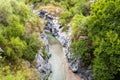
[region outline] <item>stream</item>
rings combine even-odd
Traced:
[[[70,49],[71,39],[70,41],[71,30],[69,29],[65,32],[62,31],[63,27],[62,26],[59,22],[59,17],[57,17],[50,15],[49,14],[46,9],[42,9],[36,13],[40,16],[40,17],[46,21],[46,23],[44,27],[44,31],[41,34],[42,41],[45,45],[45,49],[47,54],[47,58],[44,57],[43,52],[43,48],[41,48],[36,56],[35,60],[37,64],[36,68],[38,69],[41,75],[41,80],[93,80],[92,77],[93,76],[91,72],[91,66],[89,66],[86,70],[85,68],[81,66],[82,61],[80,59],[74,58],[71,57],[71,53]]]
[[[70,70],[69,65],[66,59],[65,53],[64,52],[63,47],[59,41],[52,36],[48,35],[49,47],[51,55],[52,55],[50,59],[49,60],[50,65],[51,63],[52,73],[52,74],[49,78],[49,80],[81,80],[79,76],[76,75]]]
[[[37,68],[40,71],[41,75],[41,80],[83,80],[76,74],[74,74],[70,68],[70,64],[68,62],[68,58],[70,53],[70,49],[69,49],[71,41],[70,42],[69,35],[71,35],[66,32],[62,32],[62,27],[59,23],[58,19],[60,18],[49,15],[48,14],[46,10],[41,10],[38,15],[46,21],[46,23],[44,27],[44,31],[41,34],[42,40],[44,43],[46,47],[47,57],[47,59],[44,58],[42,51],[42,50],[41,48],[39,52],[36,56],[36,62],[38,63]]]

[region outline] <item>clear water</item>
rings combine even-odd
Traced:
[[[52,74],[49,78],[49,80],[81,80],[78,76],[73,73],[72,72],[69,68],[69,66],[67,62],[65,54],[62,46],[58,40],[53,37],[49,35],[48,34],[49,47],[49,51],[52,56],[51,57],[49,60],[50,65],[51,63],[52,70]]]

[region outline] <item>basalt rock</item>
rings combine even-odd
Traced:
[[[49,46],[47,45],[49,45],[46,34],[45,35],[45,31],[44,30],[41,34],[41,39],[40,39],[45,45],[43,48],[42,46],[35,58],[35,60],[36,64],[37,62],[36,67],[40,73],[41,75],[40,76],[41,80],[44,80],[46,77],[46,75],[50,75],[51,72],[52,74],[51,67],[51,66],[49,62],[48,61],[49,57],[50,59],[51,54],[49,52]],[[45,48],[47,55],[45,55],[47,56],[43,55],[43,51]]]
[[[42,49],[40,49],[38,54],[36,56],[35,60],[37,64],[36,66],[39,71],[41,74],[41,80],[44,80],[45,76],[51,73],[51,67],[49,63],[48,64],[48,59],[45,59],[45,58],[42,52]]]
[[[59,22],[59,18],[57,17],[52,16],[54,15],[49,15],[47,11],[48,10],[42,9],[38,12],[38,15],[42,18],[46,20],[46,23],[44,29],[45,32],[43,32],[43,42],[45,43],[47,52],[48,58],[52,55],[50,54],[49,53],[49,49],[48,44],[49,44],[45,35],[45,33],[46,31],[50,33],[56,38],[59,40],[65,50],[66,55],[67,59],[70,64],[70,67],[73,72],[77,74],[82,78],[84,78],[84,80],[93,80],[93,75],[91,71],[91,67],[90,66],[87,68],[83,68],[85,67],[80,64],[84,63],[82,61],[82,59],[78,58],[72,58],[71,55],[72,54],[70,50],[71,39],[70,41],[71,30],[70,29],[66,32],[62,32],[63,27],[62,26]],[[42,57],[41,52],[37,55],[38,59],[38,68],[42,74],[46,74],[44,75],[51,73],[50,64]]]

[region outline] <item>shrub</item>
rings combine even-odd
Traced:
[[[94,52],[95,57],[93,63],[93,71],[95,75],[94,74],[94,79],[97,80],[114,80],[117,76],[118,78],[120,67],[119,69],[120,59],[120,49],[119,44],[120,46],[120,41],[119,24],[120,26],[119,20],[120,22],[118,11],[119,13],[120,9],[119,7],[118,9],[120,2],[119,0],[113,1],[115,0],[100,0],[92,6],[92,13],[89,18],[88,28],[89,36],[92,40],[92,45],[94,48],[93,52]]]
[[[69,22],[70,22],[70,19],[72,15],[69,11],[65,11],[61,13],[60,20],[61,24],[65,24],[64,25]]]
[[[25,37],[27,38],[25,40],[27,44],[27,48],[24,50],[23,59],[29,60],[30,62],[34,60],[35,58],[36,53],[37,55],[39,48],[40,50],[40,46],[42,46],[42,44],[39,40],[38,42],[38,37],[36,35],[32,35],[32,36]]]
[[[12,14],[12,9],[10,3],[9,5],[9,1],[5,0],[1,0],[0,3],[0,23],[4,25],[5,25],[9,24],[12,18],[11,16]]]
[[[25,49],[26,49],[26,42],[21,40],[20,39],[19,37],[15,38],[13,36],[7,44],[6,51],[6,56],[11,58],[9,59],[15,62],[17,62],[18,59],[22,57],[23,54]]]

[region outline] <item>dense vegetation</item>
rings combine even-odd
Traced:
[[[120,10],[119,6],[120,2],[119,0],[101,0],[92,6],[92,12],[89,18],[88,24],[89,24],[88,28],[89,36],[92,41],[92,45],[94,49],[93,53],[95,57],[94,60],[93,71],[95,74],[95,80],[108,80],[112,79],[117,80],[119,80],[115,78],[118,77],[120,74],[119,70],[120,68],[120,36],[120,26],[119,21],[120,23],[119,14]]]
[[[33,32],[32,32],[29,30],[31,29],[26,27],[32,25],[31,27],[39,27],[38,24],[35,24],[38,20],[29,8],[29,7],[24,4],[24,2],[13,0],[0,0],[0,80],[22,80],[29,79],[36,80],[32,77],[33,78],[28,78],[34,74],[35,70],[24,65],[27,59],[30,63],[31,62],[34,60],[35,56],[39,49],[42,44],[40,41],[38,41],[39,34],[33,33],[35,31],[32,29]],[[29,25],[26,25],[27,22],[29,22]],[[29,31],[31,33],[29,33],[25,31]],[[34,23],[34,24],[32,23],[33,21]],[[34,20],[33,18],[34,16]],[[37,76],[36,77],[37,79]]]
[[[73,23],[73,40],[75,40],[76,41],[72,43],[71,47],[73,47],[72,50],[76,55],[78,55],[82,56],[83,60],[84,61],[86,65],[93,64],[93,69],[94,79],[97,80],[118,80],[118,76],[120,75],[119,69],[120,59],[119,61],[120,55],[120,34],[119,28],[120,30],[119,17],[119,11],[120,11],[119,7],[120,1],[118,0],[100,0],[92,5],[91,10],[91,14],[88,16],[82,17],[82,20],[80,16],[79,20],[77,18],[79,17],[76,17],[76,20],[74,21],[79,21],[80,22],[78,23],[73,21],[71,21],[75,23]],[[86,40],[80,40],[80,38],[79,37],[84,34],[88,36],[88,39]],[[71,27],[72,29],[72,24]],[[74,20],[74,18],[72,19]],[[82,33],[80,32],[84,32]]]
[[[71,40],[72,40],[71,49],[74,56],[78,56],[83,59],[83,61],[86,67],[90,65],[92,65],[93,69],[94,79],[97,80],[119,80],[120,72],[120,19],[120,4],[119,6],[120,2],[119,0],[94,0],[94,2],[89,2],[92,0],[25,0],[26,4],[30,3],[34,3],[36,6],[41,4],[43,5],[52,4],[55,6],[59,6],[64,9],[60,16],[60,22],[64,27],[63,31],[67,31],[70,27],[72,31]],[[37,26],[40,30],[41,31],[42,30],[41,26],[37,23],[38,19],[26,5],[18,0],[1,0],[0,3],[0,70],[0,74],[4,74],[5,75],[0,76],[2,80],[7,74],[8,76],[4,79],[7,80],[11,80],[12,79],[14,74],[10,72],[12,67],[13,68],[14,63],[16,65],[22,66],[19,63],[23,60],[33,61],[34,57],[42,43],[37,40],[38,36],[38,34],[36,37],[36,33],[34,33],[33,29],[35,30]],[[18,79],[18,78],[18,77],[22,72],[23,71],[18,68],[20,67],[17,67],[18,71],[16,75],[15,79]],[[31,25],[36,26],[29,29],[25,27],[26,23],[30,23],[27,26]],[[25,77],[27,73],[23,75],[19,78],[19,79],[25,79]],[[14,66],[15,70],[14,71],[16,70],[16,66]],[[7,62],[6,64],[4,63]]]
[[[71,46],[74,53],[78,55],[82,56],[83,59],[86,65],[91,64],[93,64],[93,68],[94,78],[96,80],[118,80],[118,76],[120,76],[119,68],[120,60],[119,61],[120,55],[120,34],[119,28],[120,30],[119,17],[119,11],[120,11],[119,7],[120,1],[118,0],[101,0],[92,5],[91,9],[91,13],[89,16],[83,17],[82,18],[78,16],[76,18],[75,22],[73,21],[70,22],[74,22],[72,26],[71,24],[71,29],[73,25],[73,37],[76,42],[73,41],[72,45]],[[88,39],[86,40],[80,40],[80,38],[79,37],[83,34],[88,36]],[[87,21],[84,19],[87,18]],[[79,20],[77,19],[78,17],[79,19]],[[79,23],[76,22],[79,21]],[[84,32],[82,33],[80,32]],[[74,21],[74,18],[73,19]]]
[[[64,27],[64,31],[68,29],[68,24],[70,24],[70,28],[72,29],[71,41],[72,39],[71,49],[75,56],[76,55],[82,57],[83,60],[86,65],[87,66],[91,64],[92,64],[93,68],[94,78],[96,80],[118,80],[118,76],[120,76],[120,34],[120,23],[119,25],[120,20],[119,18],[120,16],[119,11],[120,13],[120,9],[119,7],[120,1],[118,0],[94,0],[94,2],[90,2],[90,0],[48,0],[39,0],[37,1],[44,3],[42,4],[47,4],[47,2],[53,4],[57,6],[61,6],[65,11],[62,12],[60,18],[61,25],[62,23]],[[34,0],[35,2],[38,0]]]

